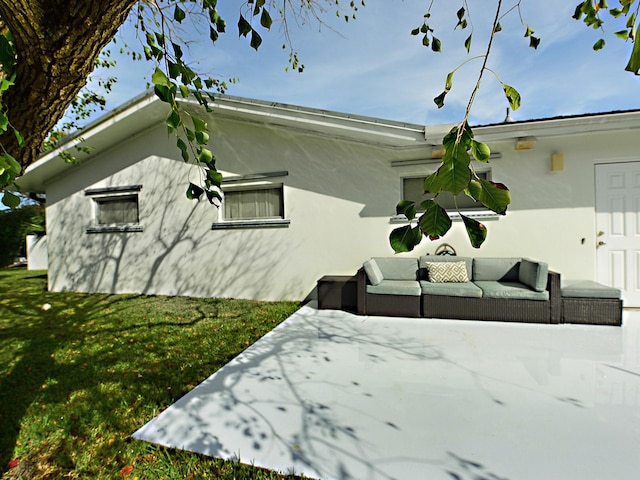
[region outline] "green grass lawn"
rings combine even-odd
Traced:
[[[0,472],[3,478],[101,478],[158,479],[162,478],[273,479],[290,478],[252,467],[159,447],[128,439],[132,433],[213,373],[295,311],[298,305],[291,302],[269,302],[132,295],[52,293],[46,291],[46,271],[0,270]],[[43,310],[43,304],[51,304],[51,309]]]

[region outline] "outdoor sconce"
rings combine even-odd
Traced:
[[[550,169],[552,172],[556,172],[563,171],[564,169],[564,155],[560,153],[555,153],[551,155],[551,160]]]
[[[530,150],[534,148],[535,148],[537,140],[536,137],[520,137],[516,139],[515,146],[515,150]]]

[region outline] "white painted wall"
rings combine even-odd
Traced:
[[[212,144],[220,167],[228,176],[287,170],[290,174],[284,178],[285,216],[292,222],[288,228],[227,230],[210,230],[219,213],[207,203],[187,200],[184,193],[189,179],[197,179],[197,169],[181,162],[163,127],[136,136],[52,182],[47,189],[47,229],[49,236],[49,280],[51,289],[93,292],[138,292],[154,294],[301,300],[310,293],[321,276],[328,274],[353,274],[363,261],[373,256],[393,255],[387,236],[395,226],[389,222],[401,193],[401,177],[425,172],[424,167],[391,167],[391,160],[418,158],[427,155],[428,150],[383,149],[353,142],[313,136],[302,132],[225,120],[212,122]],[[478,251],[470,247],[460,221],[455,223],[451,233],[444,240],[433,242],[424,240],[410,256],[432,254],[442,241],[452,244],[461,256],[525,256],[545,261],[567,278],[595,279],[594,163],[636,160],[632,133],[610,133],[539,139],[535,149],[516,153],[511,140],[490,145],[503,157],[492,161],[493,179],[505,183],[512,191],[513,203],[506,217],[485,221],[489,231],[487,243]],[[143,184],[140,194],[140,217],[144,232],[87,234],[84,229],[92,223],[92,200],[83,194],[86,188]],[[564,172],[550,172],[550,154],[564,153]]]
[[[46,235],[38,236],[40,235],[27,235],[26,238],[27,266],[28,270],[44,270],[48,269],[48,260],[47,237]]]

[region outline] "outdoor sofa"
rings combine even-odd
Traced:
[[[560,323],[562,319],[562,304],[560,274],[549,271],[546,263],[522,258],[476,258],[452,256],[422,256],[417,259],[401,257],[378,257],[367,260],[357,274],[357,310],[359,314],[374,315],[524,322],[533,323]]]

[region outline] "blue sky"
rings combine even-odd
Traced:
[[[462,3],[449,0],[436,2],[431,23],[443,44],[442,53],[434,53],[421,45],[420,37],[410,36],[410,30],[421,25],[430,0],[370,0],[357,13],[357,20],[346,22],[336,16],[336,9],[330,1],[322,26],[312,20],[301,26],[289,20],[293,43],[305,66],[304,73],[286,72],[289,51],[281,49],[285,38],[278,22],[263,36],[264,42],[258,52],[249,47],[248,40],[237,35],[238,2],[219,2],[222,15],[229,27],[214,47],[206,40],[190,44],[188,53],[198,71],[224,78],[237,77],[240,82],[230,86],[229,94],[428,125],[455,122],[461,119],[481,64],[477,60],[458,71],[444,108],[439,110],[432,99],[442,91],[447,73],[468,58],[462,44],[470,31],[453,30],[456,20],[455,13]],[[503,81],[515,87],[522,94],[522,107],[511,115],[517,120],[640,108],[640,78],[624,71],[631,46],[614,37],[612,32],[621,29],[609,20],[605,23],[606,33],[591,30],[571,18],[577,0],[522,0],[522,18],[542,40],[537,50],[529,48],[519,16],[514,12],[502,20],[503,31],[498,34],[489,63]],[[107,105],[112,108],[142,92],[154,66],[120,57],[118,66],[113,72],[120,80]],[[489,73],[484,79],[471,116],[472,124],[500,122],[504,119],[507,103],[499,83]],[[485,52],[488,31],[494,13],[487,0],[467,0],[475,33],[471,57]],[[132,45],[136,42],[132,24],[126,24],[118,37]],[[608,44],[600,53],[592,50],[592,44],[603,35]],[[190,36],[196,28],[190,28],[184,35]],[[508,9],[514,2],[504,2]]]
[[[337,16],[333,0],[322,17],[324,25],[312,20],[298,24],[290,18],[290,30],[294,46],[305,65],[304,74],[287,72],[289,50],[283,50],[284,37],[281,26],[276,20],[270,32],[263,33],[264,42],[258,52],[250,48],[247,39],[238,37],[236,23],[241,2],[219,1],[220,12],[229,27],[214,47],[208,40],[208,26],[188,27],[182,36],[191,40],[197,30],[204,32],[204,40],[190,42],[187,52],[198,72],[223,78],[238,77],[240,82],[230,86],[228,94],[426,125],[457,122],[461,120],[480,67],[479,61],[472,62],[455,74],[453,88],[443,109],[438,109],[432,99],[442,91],[447,74],[468,58],[463,43],[470,30],[454,31],[456,12],[463,1],[441,0],[435,4],[431,25],[443,44],[442,53],[437,54],[422,46],[419,37],[410,36],[411,30],[421,25],[430,0],[368,0],[366,7],[359,8],[356,20],[347,22]],[[497,35],[489,64],[505,82],[517,88],[522,96],[522,107],[511,115],[517,120],[633,109],[640,109],[640,77],[624,71],[632,46],[612,36],[612,32],[622,29],[606,16],[605,33],[592,30],[571,18],[578,0],[521,0],[522,21],[531,26],[542,40],[537,50],[530,49],[517,11],[502,20],[503,31]],[[116,54],[117,67],[107,72],[96,72],[97,76],[116,75],[120,80],[108,98],[107,109],[114,108],[145,91],[154,67],[147,62],[136,62]],[[471,114],[471,125],[504,121],[507,103],[499,83],[487,73]],[[484,53],[496,1],[466,0],[475,32],[471,56]],[[136,47],[135,30],[130,22],[123,26],[116,40]],[[608,45],[600,53],[592,50],[592,44],[603,35]],[[517,2],[505,2],[505,10]],[[617,0],[610,0],[610,7],[617,6]],[[109,48],[116,53],[118,46]]]

